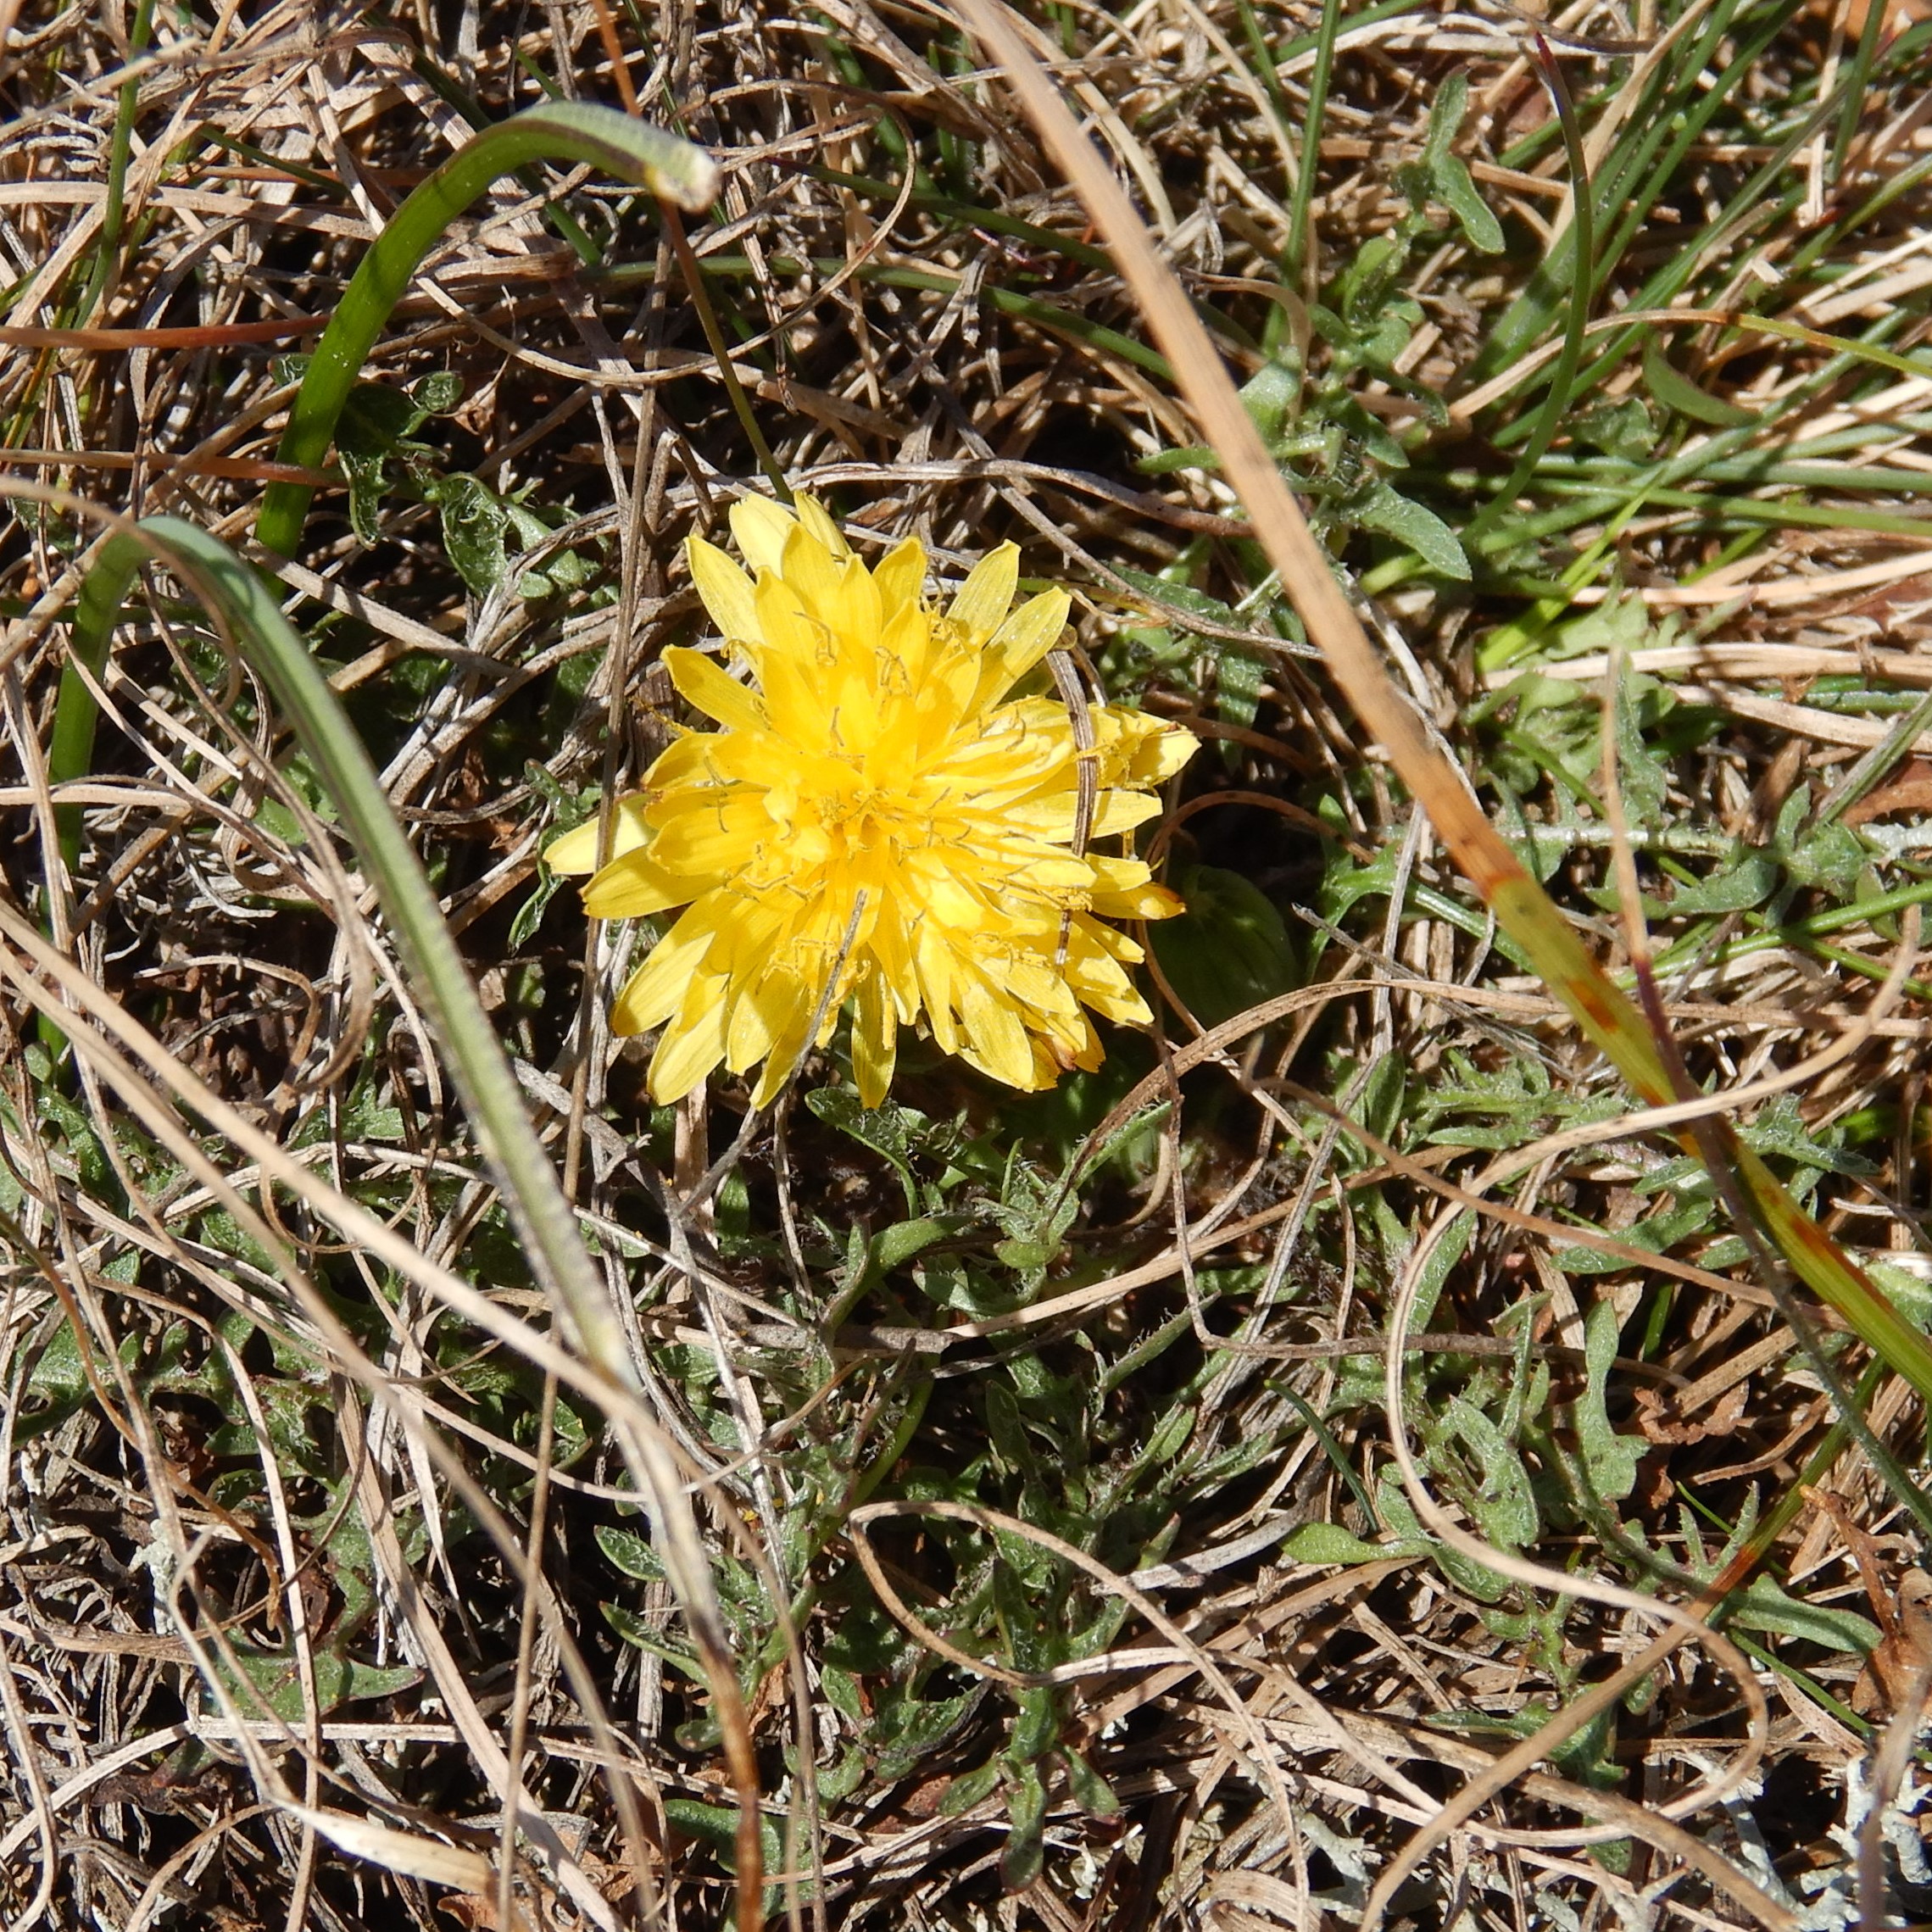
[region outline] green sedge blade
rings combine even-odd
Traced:
[[[277,456],[280,462],[313,470],[325,462],[343,407],[362,365],[423,259],[442,235],[500,175],[542,159],[592,164],[689,211],[708,207],[717,189],[718,166],[704,151],[667,131],[599,104],[554,102],[525,110],[477,135],[435,170],[402,203],[366,252],[319,343],[295,400]],[[307,484],[276,482],[264,494],[255,535],[266,550],[286,558],[295,552],[314,488]]]

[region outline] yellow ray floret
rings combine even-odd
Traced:
[[[594,822],[562,836],[544,854],[554,871],[590,874],[584,904],[594,917],[626,917],[686,908],[618,998],[612,1021],[621,1034],[663,1028],[649,1078],[660,1104],[684,1096],[721,1064],[738,1073],[764,1063],[754,1101],[768,1102],[810,1045],[825,1044],[848,1005],[860,1097],[878,1105],[892,1078],[899,1028],[912,1026],[1005,1084],[1034,1090],[1102,1056],[1088,1011],[1130,1024],[1150,1017],[1127,972],[1141,949],[1104,920],[1166,918],[1181,905],[1137,858],[1079,850],[1079,764],[1089,758],[1099,783],[1088,841],[1112,840],[1159,812],[1152,791],[1185,765],[1196,743],[1184,730],[1112,706],[1088,705],[1084,750],[1065,704],[1011,693],[1061,638],[1068,595],[1053,589],[1014,607],[1019,554],[1009,543],[977,564],[942,615],[925,604],[926,554],[910,539],[868,568],[821,506],[802,496],[794,510],[752,498],[733,507],[731,528],[751,574],[703,538],[687,544],[693,580],[743,678],[712,655],[673,648],[664,657],[677,691],[719,729],[684,734],[654,763],[640,793],[617,801],[602,869]]]

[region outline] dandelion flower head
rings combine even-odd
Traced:
[[[682,733],[616,809],[608,860],[583,888],[589,914],[613,919],[685,909],[616,999],[612,1024],[621,1035],[662,1027],[648,1081],[660,1105],[685,1095],[721,1064],[737,1074],[764,1063],[754,1104],[771,1099],[809,1046],[825,1044],[849,1005],[853,1065],[861,1101],[876,1107],[891,1081],[900,1028],[921,1027],[944,1049],[1014,1088],[1037,1089],[1102,1057],[1088,1010],[1118,1022],[1146,1022],[1150,1013],[1127,973],[1142,950],[1106,919],[1162,919],[1182,907],[1120,838],[1161,810],[1154,792],[1196,749],[1185,731],[1113,705],[1088,704],[1084,749],[1068,707],[1055,697],[1012,695],[1063,635],[1070,599],[1055,588],[1014,605],[1019,554],[1009,543],[979,562],[942,614],[925,602],[926,552],[910,538],[868,568],[819,504],[801,495],[794,511],[753,498],[733,507],[730,526],[750,574],[701,537],[687,545],[693,580],[746,681],[708,654],[673,647],[664,660],[679,693],[720,728]],[[599,832],[594,822],[563,835],[544,855],[554,871],[592,873]],[[1082,849],[1079,795],[1083,758],[1096,779],[1088,841],[1114,850]]]

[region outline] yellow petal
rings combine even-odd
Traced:
[[[802,492],[795,496],[794,509],[799,525],[818,541],[834,559],[844,559],[850,554],[849,548],[836,522],[815,497]]]
[[[807,675],[828,670],[836,660],[837,652],[827,627],[811,618],[796,589],[775,573],[761,572],[754,592],[764,649],[760,654],[760,682],[768,693],[773,688],[772,658],[788,658]]]
[[[932,862],[921,868],[919,878],[925,909],[940,926],[959,932],[974,932],[983,923],[985,904],[961,882],[953,870],[947,869],[942,862]],[[921,853],[915,857],[926,858]]]
[[[993,1076],[1011,1086],[1029,1090],[1035,1085],[1033,1053],[1011,1000],[999,996],[976,975],[967,977],[962,990],[962,1017],[978,1063]]]
[[[691,987],[685,1007],[661,1037],[649,1070],[648,1084],[653,1099],[660,1105],[670,1105],[691,1093],[723,1059],[726,986],[723,976],[706,976]]]
[[[661,802],[654,810],[654,837],[650,849],[653,859],[668,872],[705,877],[727,875],[756,862],[774,828],[756,793],[747,791],[735,795],[695,793]]]
[[[882,600],[871,574],[857,558],[836,556],[801,525],[787,542],[782,571],[787,585],[797,593],[806,612],[838,641],[843,659],[853,669],[869,673],[881,626]]]
[[[772,733],[804,754],[818,749],[827,742],[828,699],[823,676],[810,648],[803,658],[796,652],[772,643],[754,654],[758,679]],[[777,585],[779,598],[789,598],[782,585]],[[802,615],[793,618],[793,624],[804,623]],[[795,610],[795,598],[789,604]]]
[[[691,905],[656,946],[625,988],[612,1010],[613,1029],[621,1035],[637,1034],[662,1024],[680,1009],[715,940],[721,920],[729,917],[733,895],[714,890]]]
[[[729,514],[731,528],[740,551],[754,574],[779,571],[785,543],[798,523],[791,511],[766,498],[747,495],[732,505]]]
[[[1146,866],[1139,861],[1099,857],[1092,860],[1097,882],[1093,901],[1094,910],[1107,916],[1157,920],[1173,916],[1185,909],[1178,894],[1152,881]]]
[[[915,937],[914,949],[922,999],[932,1035],[942,1051],[949,1054],[958,1051],[959,1035],[955,1016],[956,977],[952,949],[936,926],[928,921],[919,927]]]
[[[880,973],[870,972],[858,985],[851,1034],[854,1071],[861,1103],[867,1109],[877,1108],[887,1096],[896,1063],[897,1021],[894,999]]]
[[[1077,793],[1069,791],[1055,793],[1046,797],[1004,805],[996,814],[999,824],[1063,844],[1072,843],[1077,821]],[[1096,838],[1127,832],[1160,815],[1163,808],[1159,799],[1144,793],[1117,789],[1101,792],[1088,837]]]
[[[793,1009],[769,1052],[762,1074],[752,1094],[752,1104],[754,1108],[764,1108],[775,1100],[795,1070],[805,1048],[805,1037],[816,1005],[816,998],[810,1001],[801,999]]]
[[[767,722],[766,709],[755,693],[733,678],[714,659],[681,646],[665,649],[662,659],[675,687],[686,699],[704,714],[734,731],[762,732]]]
[[[886,621],[889,622],[900,610],[918,606],[922,594],[927,560],[922,545],[916,537],[903,540],[877,565],[872,573],[879,593]]]
[[[638,849],[602,868],[583,889],[583,905],[587,916],[599,919],[632,918],[668,910],[693,899],[711,882],[708,878],[673,874],[658,864],[649,851]]]
[[[757,983],[743,984],[732,1003],[726,1035],[726,1062],[733,1072],[743,1072],[767,1055],[804,995],[804,988],[788,974],[773,972]]]
[[[691,536],[686,543],[687,559],[694,585],[711,619],[727,640],[751,643],[759,636],[751,578],[721,549],[699,537]]]
[[[597,870],[599,814],[551,842],[543,853],[543,863],[553,871],[566,875],[588,874]],[[613,816],[607,863],[647,844],[649,835],[643,817],[646,799],[635,794],[618,800]]]
[[[1111,706],[1095,708],[1093,714],[1111,782],[1144,787],[1156,787],[1182,770],[1199,749],[1199,741],[1185,727]]]
[[[910,1025],[920,1010],[919,981],[910,943],[899,905],[889,900],[881,905],[866,947],[875,975],[889,992],[899,1019]]]
[[[1105,1016],[1121,1023],[1146,1024],[1152,1016],[1144,999],[1111,953],[1100,941],[1102,935],[1112,936],[1110,929],[1077,915],[1070,938],[1067,977],[1081,1000]]]
[[[990,637],[1007,615],[1017,587],[1019,554],[1016,545],[1007,542],[977,562],[949,607],[947,615],[977,645]]]
[[[1066,977],[1053,966],[1053,954],[1035,959],[1022,958],[1007,962],[1000,971],[1004,989],[1038,1015],[1071,1018],[1077,1014],[1077,1002]]]
[[[988,643],[974,703],[976,711],[996,703],[1057,643],[1066,626],[1072,602],[1066,591],[1055,589],[1033,598],[999,625]]]
[[[659,755],[645,775],[644,786],[646,795],[660,794],[694,782],[702,782],[710,774],[710,761],[714,738],[709,734],[683,732]]]
[[[1090,1023],[1083,1022],[1084,1038],[1072,1055],[1072,1066],[1091,1072],[1100,1066],[1104,1058],[1103,1050],[1098,1036]],[[1052,1084],[1050,1079],[1042,1084]]]
[[[877,660],[877,673],[881,691],[897,696],[913,697],[922,682],[931,652],[933,619],[931,613],[916,600],[894,605],[886,586],[877,576],[874,581],[880,583],[882,612]]]

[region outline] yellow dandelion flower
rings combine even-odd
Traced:
[[[618,998],[612,1022],[621,1035],[663,1028],[648,1077],[660,1104],[683,1096],[721,1064],[737,1073],[765,1063],[754,1104],[771,1100],[810,1044],[824,1044],[849,1003],[857,1088],[869,1107],[886,1095],[901,1027],[921,1026],[940,1046],[1010,1086],[1034,1090],[1102,1056],[1087,1009],[1119,1022],[1147,1022],[1150,1013],[1125,972],[1141,949],[1103,919],[1162,919],[1182,908],[1137,858],[1077,850],[1080,760],[1090,757],[1098,782],[1090,838],[1115,838],[1159,813],[1152,789],[1182,767],[1196,746],[1185,731],[1114,706],[1088,706],[1093,745],[1083,754],[1068,708],[1053,698],[1010,695],[1063,634],[1070,599],[1055,588],[1014,609],[1019,554],[1009,543],[977,564],[942,615],[924,602],[925,550],[907,539],[871,569],[852,552],[821,505],[801,496],[795,512],[754,498],[733,507],[731,528],[753,575],[700,537],[687,545],[695,587],[749,680],[696,649],[667,649],[665,666],[682,696],[721,728],[684,733],[654,763],[639,793],[619,801],[609,860],[583,888],[588,913],[608,919],[686,908]],[[565,874],[593,871],[598,828],[591,823],[551,844],[545,861]]]

